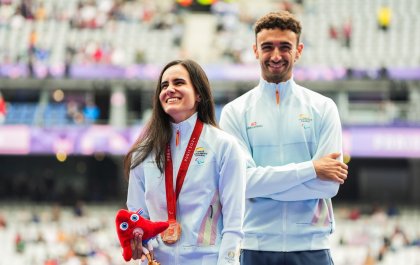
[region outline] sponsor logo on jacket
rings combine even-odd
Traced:
[[[194,161],[199,165],[204,163],[207,155],[208,154],[204,148],[205,147],[196,147],[195,151],[194,152]]]
[[[260,128],[264,126],[260,124],[259,125],[256,121],[252,121],[254,122],[249,123],[247,127],[246,126],[247,130],[251,129]]]
[[[309,115],[305,114],[300,114],[298,118],[299,122],[300,120],[301,125],[304,129],[308,129],[312,127],[310,126],[312,121],[312,119]]]

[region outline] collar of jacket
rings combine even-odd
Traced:
[[[287,98],[292,92],[294,85],[295,87],[295,83],[293,77],[293,75],[290,79],[285,82],[277,83],[272,83],[268,82],[261,77],[259,83],[259,88],[261,89],[262,93],[272,95],[275,100],[275,91],[278,89],[281,101]]]
[[[196,112],[191,116],[187,119],[181,122],[176,124],[171,122],[172,132],[172,136],[171,143],[175,144],[176,138],[176,132],[179,131],[179,136],[182,141],[188,141],[191,135],[197,119],[198,117],[198,113]]]

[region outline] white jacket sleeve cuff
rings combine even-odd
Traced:
[[[241,237],[235,234],[231,233],[224,233],[220,248],[218,261],[217,265],[239,265],[240,246],[241,242]]]

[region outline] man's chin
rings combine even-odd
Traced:
[[[278,83],[282,82],[282,81],[284,77],[281,73],[281,72],[277,73],[272,73],[265,78],[266,80],[267,81],[271,83]]]

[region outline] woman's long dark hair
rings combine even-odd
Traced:
[[[194,61],[190,60],[176,60],[168,63],[161,71],[154,95],[152,117],[146,125],[144,130],[135,142],[124,158],[124,168],[125,176],[128,180],[130,170],[144,161],[150,153],[154,154],[156,165],[163,174],[165,162],[165,155],[166,145],[171,141],[172,129],[170,123],[170,116],[164,112],[159,99],[161,88],[162,76],[167,69],[175,65],[181,65],[187,70],[194,89],[201,99],[197,104],[197,108],[198,118],[204,123],[217,127],[215,116],[214,102],[210,87],[209,81],[204,71],[200,65]]]

